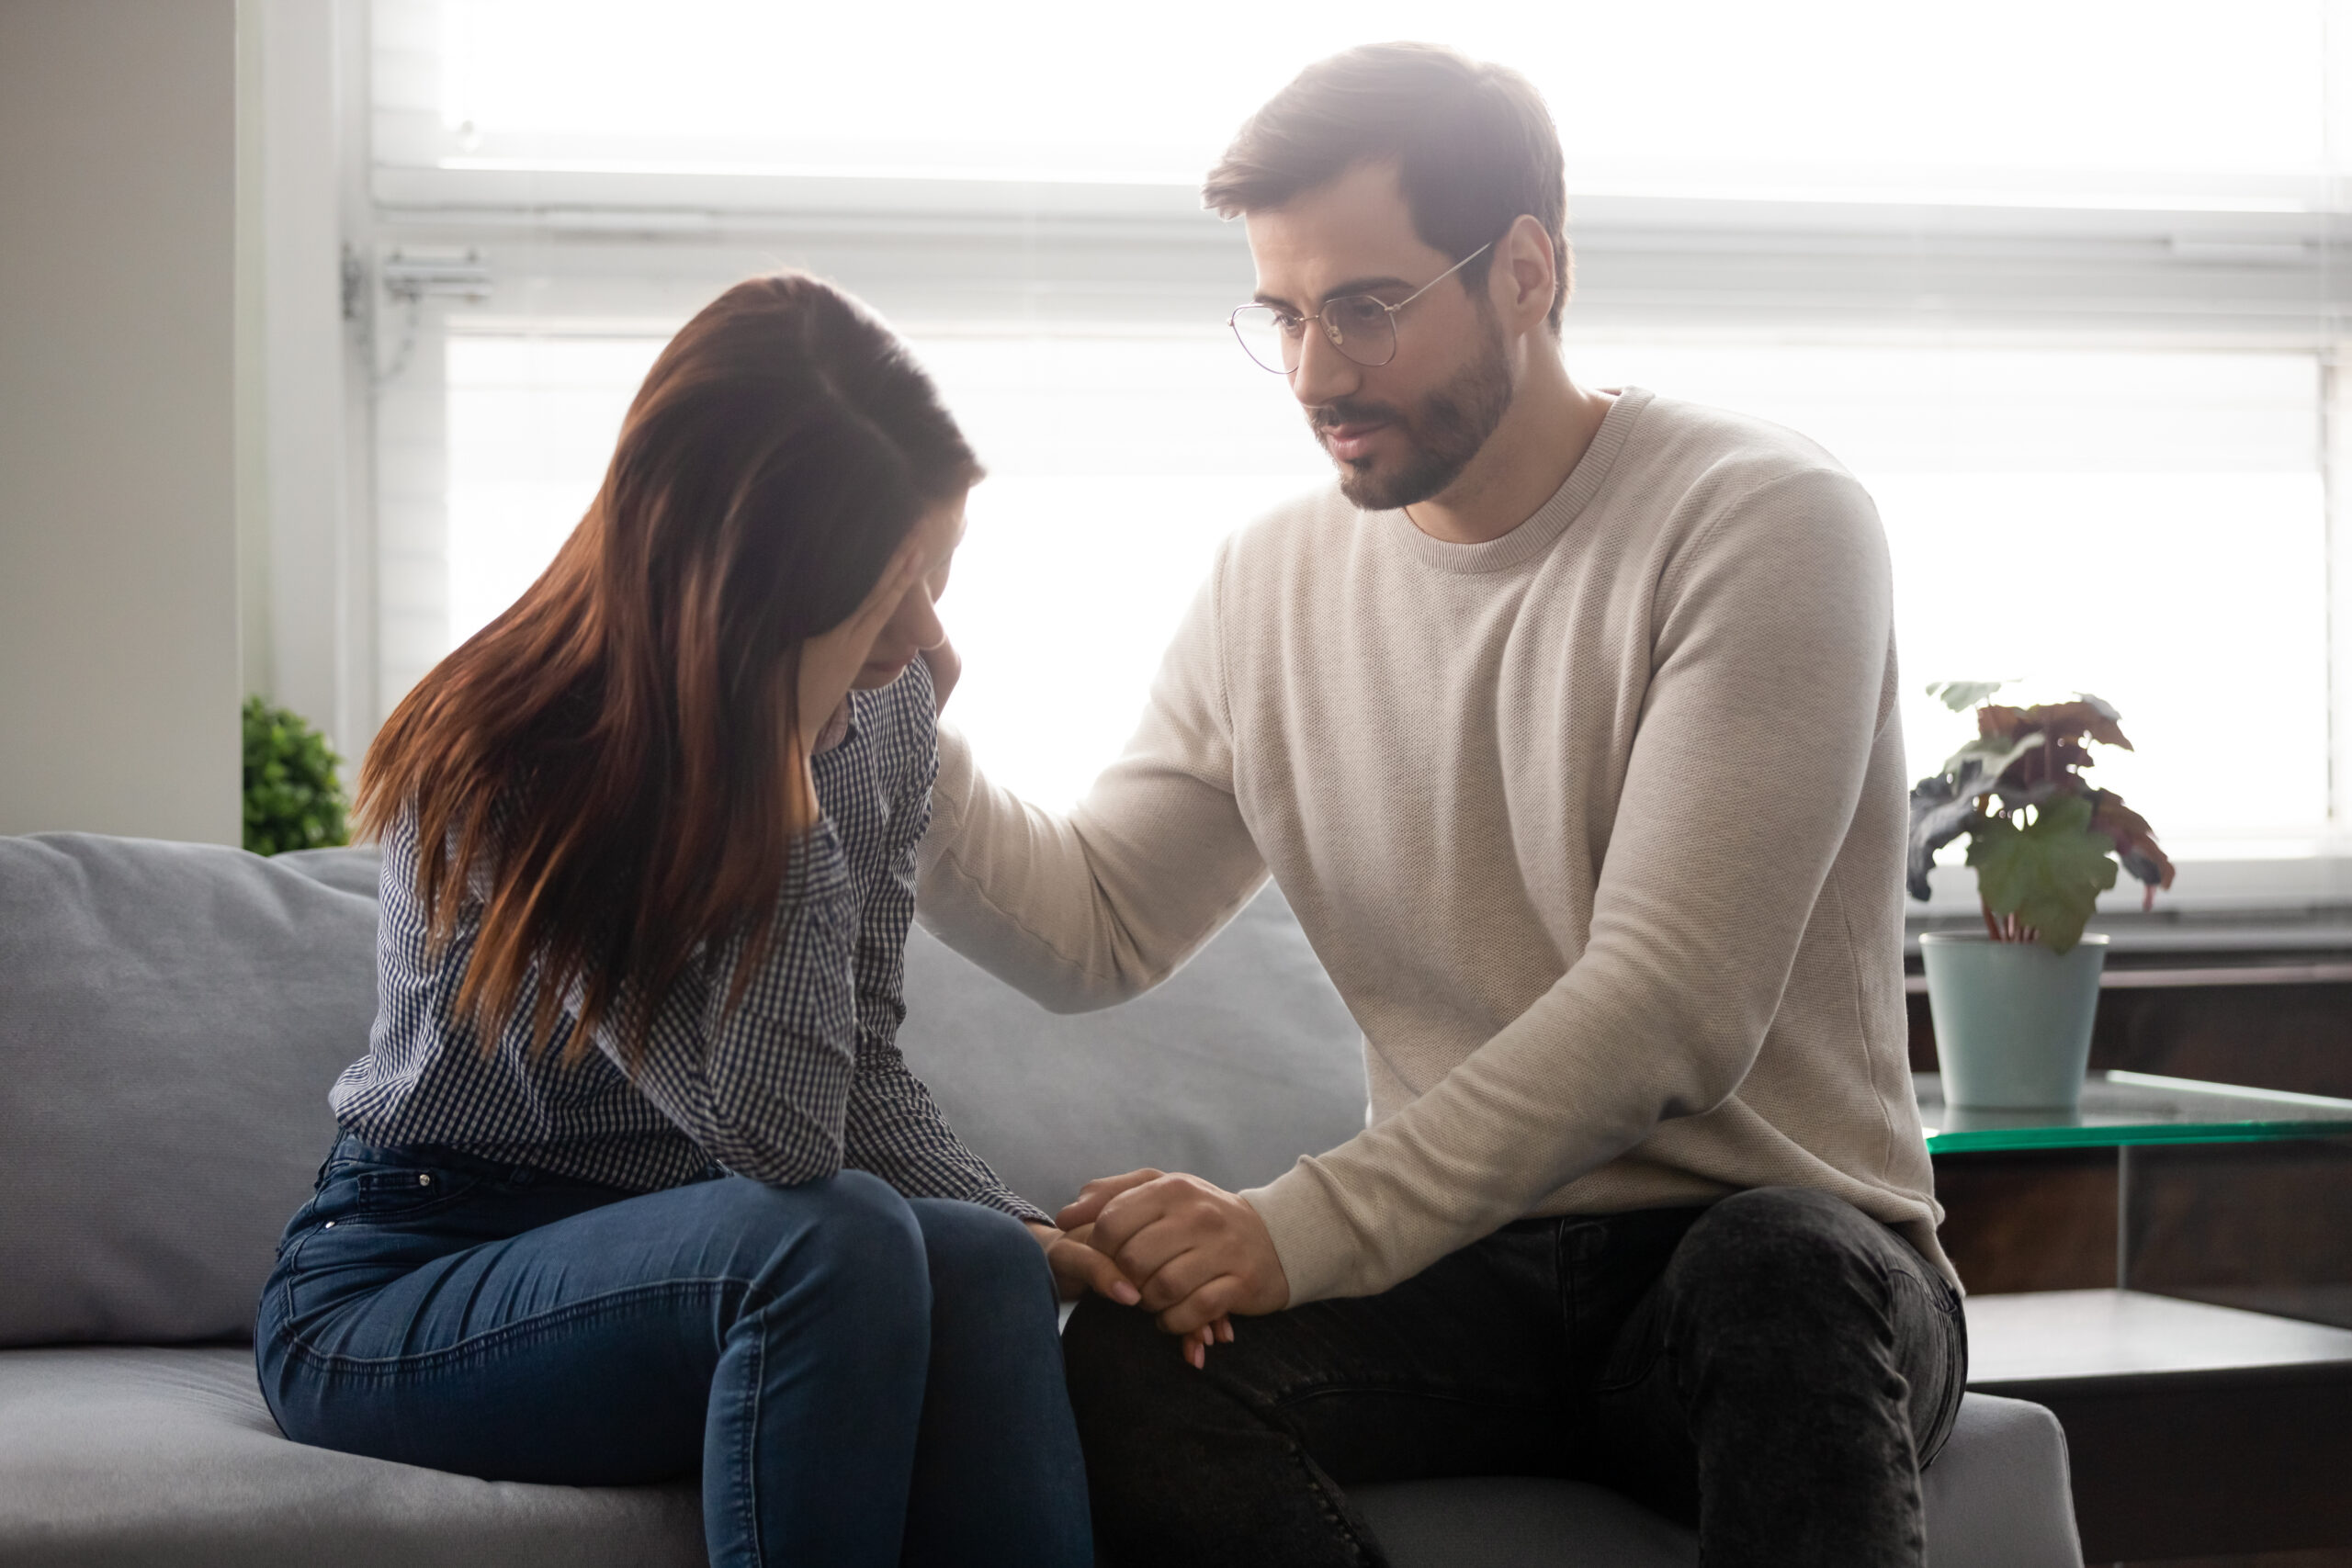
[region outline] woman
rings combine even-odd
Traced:
[[[1107,1259],[1057,1232],[960,1143],[896,1051],[904,945],[936,750],[933,682],[921,653],[943,640],[934,613],[978,463],[906,349],[851,300],[816,279],[787,274],[737,285],[667,346],[632,404],[601,492],[545,576],[406,697],[368,752],[358,818],[384,840],[379,1012],[368,1050],[331,1091],[342,1134],[284,1237],[260,1308],[256,1359],[272,1411],[296,1440],[486,1477],[574,1483],[647,1483],[701,1471],[708,1552],[714,1564],[1084,1563],[1091,1561],[1082,1467],[1062,1383],[1051,1274],[1134,1298]]]

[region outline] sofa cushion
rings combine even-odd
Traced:
[[[1699,1561],[1694,1533],[1600,1485],[1536,1477],[1498,1476],[1408,1482],[1360,1487],[1350,1495],[1396,1568],[1692,1568]]]
[[[339,1070],[365,1051],[374,1007],[374,900],[329,886],[293,865],[226,848],[71,834],[0,839],[0,1135],[9,1190],[0,1208],[0,1344],[193,1340],[248,1335],[278,1229],[307,1194],[333,1133],[324,1093]]]
[[[692,1483],[645,1488],[578,1488],[490,1482],[296,1445],[279,1436],[256,1389],[249,1351],[216,1348],[56,1348],[0,1352],[0,1561],[30,1568],[507,1568],[697,1567],[705,1561],[697,1491]],[[1353,1495],[1398,1568],[1682,1568],[1697,1560],[1692,1534],[1600,1487],[1568,1482],[1498,1476],[1360,1487]],[[1945,1451],[1925,1477],[1930,1568],[2078,1568],[2063,1439],[2049,1411],[2022,1402],[1970,1394]]]
[[[336,889],[374,900],[378,897],[382,860],[379,850],[371,844],[288,852],[272,857],[270,863],[279,868],[296,870],[309,878]]]
[[[1972,1393],[1964,1396],[1950,1439],[1922,1477],[1929,1568],[2082,1568],[2083,1559],[2072,1497],[2070,1466],[2064,1431],[2051,1409],[2024,1400]]]
[[[0,1351],[0,1562],[27,1568],[701,1568],[706,1562],[697,1487],[580,1488],[491,1482],[292,1444],[279,1434],[256,1387],[251,1350],[237,1348],[54,1348]]]
[[[1695,1534],[1600,1487],[1579,1483],[1523,1477],[1493,1477],[1362,1486],[1352,1496],[1399,1568],[1687,1568],[1699,1561]],[[2049,1409],[2023,1401],[1971,1393],[1964,1397],[1951,1436],[1921,1479],[1929,1568],[2082,1568],[2063,1431]]]

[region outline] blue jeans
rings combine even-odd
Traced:
[[[1017,1564],[1080,1568],[1092,1561],[1083,1468],[1063,1382],[1053,1290],[1041,1249],[1015,1220],[968,1202],[904,1198],[878,1178],[854,1170],[788,1189],[728,1176],[639,1195],[436,1149],[383,1150],[345,1136],[323,1166],[315,1195],[289,1222],[260,1306],[255,1346],[261,1387],[286,1435],[304,1443],[488,1478],[577,1484],[632,1484],[701,1473],[707,1542],[714,1565]]]

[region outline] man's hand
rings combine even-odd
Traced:
[[[1141,1294],[1113,1260],[1091,1246],[1092,1225],[1081,1225],[1069,1232],[1031,1222],[1023,1222],[1045,1248],[1061,1299],[1077,1300],[1091,1289],[1125,1306],[1139,1305]],[[1216,1343],[1232,1343],[1234,1337],[1230,1320],[1223,1316],[1182,1337],[1182,1351],[1195,1368],[1204,1368],[1206,1350]]]
[[[1141,1287],[1141,1304],[1157,1314],[1159,1325],[1170,1333],[1192,1337],[1230,1314],[1257,1314],[1281,1310],[1289,1303],[1289,1284],[1263,1220],[1247,1201],[1193,1176],[1146,1169],[1090,1182],[1056,1220],[1067,1232],[1091,1225],[1092,1249],[1114,1259],[1124,1275]]]

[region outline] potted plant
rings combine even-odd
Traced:
[[[248,698],[243,712],[243,848],[262,855],[347,843],[347,803],[335,773],[340,760],[322,735],[297,715],[254,695]]]
[[[1977,736],[1911,791],[1908,889],[1919,900],[1929,897],[1928,872],[1938,850],[1965,836],[1967,863],[1977,874],[1984,931],[1923,934],[1922,950],[1947,1104],[1966,1110],[2072,1110],[2077,1102],[2087,1060],[2107,937],[2084,931],[2099,895],[2114,886],[2120,865],[2144,886],[2147,905],[2175,873],[2146,822],[2116,795],[2085,782],[2092,742],[2132,750],[2113,706],[2094,696],[2022,708],[1984,702],[2007,682],[1949,682],[1928,688],[1956,713],[1976,705]]]

